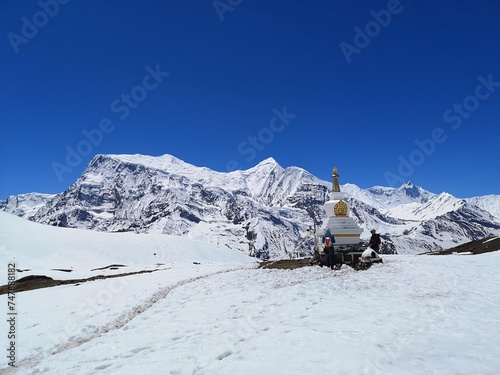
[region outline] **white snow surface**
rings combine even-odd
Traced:
[[[498,219],[500,219],[500,195],[487,195],[483,196],[475,197],[465,199],[469,202],[487,211],[492,215]]]
[[[32,222],[4,212],[0,212],[0,264],[4,264],[15,259],[18,268],[24,271],[18,273],[19,278],[30,275],[44,275],[57,279],[66,279],[85,278],[102,274],[107,275],[144,270],[155,270],[168,267],[177,263],[207,262],[227,264],[254,264],[257,260],[235,250],[190,238],[160,234],[106,233],[87,230],[55,227]],[[111,265],[123,265],[116,270],[93,270]],[[62,269],[70,272],[58,271]]]
[[[17,368],[8,367],[5,352],[0,361],[0,374],[313,374],[363,374],[472,374],[495,375],[500,374],[500,288],[500,252],[471,256],[383,256],[384,264],[374,264],[369,270],[357,272],[346,266],[337,272],[316,266],[290,270],[256,269],[254,261],[210,244],[193,249],[194,241],[184,239],[165,250],[165,265],[150,273],[16,293],[17,323]],[[148,256],[162,236],[98,233],[41,226],[0,212],[0,253],[3,266],[15,258],[21,268],[43,269],[61,267],[61,257],[69,258],[74,268],[83,270],[110,262],[134,265],[138,268],[151,265],[154,258]],[[94,235],[102,236],[102,248],[98,248]],[[0,304],[7,307],[7,295],[1,295]],[[85,252],[79,242],[89,243]],[[192,264],[196,258],[202,264]],[[210,247],[212,252],[202,255]],[[7,346],[5,334],[2,342]]]
[[[377,252],[370,247],[367,247],[366,250],[364,250],[361,256],[363,257],[361,258],[378,258],[379,256]],[[375,257],[374,255],[375,253]]]

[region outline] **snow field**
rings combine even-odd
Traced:
[[[251,258],[240,252],[206,242],[183,237],[159,234],[107,233],[86,230],[54,227],[33,222],[0,211],[0,264],[15,261],[17,268],[24,271],[17,273],[17,279],[30,275],[45,275],[59,280],[85,278],[100,275],[111,275],[170,267],[176,264],[185,265],[193,262],[206,263],[255,263],[257,259]],[[115,264],[126,266],[116,269],[95,270]],[[61,272],[56,269],[72,270],[70,272]]]
[[[295,270],[274,270],[254,269],[247,265],[242,269],[220,265],[190,265],[126,278],[127,285],[106,302],[103,297],[94,314],[82,317],[78,304],[106,289],[120,290],[120,285],[111,279],[74,286],[58,287],[19,294],[20,308],[19,331],[25,338],[19,348],[21,361],[17,374],[242,374],[427,374],[500,374],[499,278],[500,253],[491,253],[477,256],[393,256],[384,258],[385,262],[360,273],[346,267],[339,271],[316,267],[307,267]],[[73,319],[75,335],[65,338],[63,323]],[[61,337],[59,347],[47,338],[46,330],[53,336]]]
[[[17,322],[19,335],[17,349],[18,365],[21,369],[36,368],[35,374],[39,372],[37,364],[43,359],[79,346],[111,331],[121,328],[128,322],[148,309],[159,300],[166,297],[172,289],[182,284],[220,272],[226,272],[232,268],[230,263],[223,264],[208,264],[202,267],[188,264],[163,269],[150,273],[100,280],[73,285],[68,285],[16,293]],[[7,306],[7,295],[1,295],[0,302]],[[232,267],[245,267],[245,265],[237,264]],[[50,372],[59,370],[51,368]]]

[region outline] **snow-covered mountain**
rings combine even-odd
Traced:
[[[259,257],[273,257],[282,256],[296,247],[298,240],[315,220],[322,221],[324,214],[322,207],[329,185],[302,169],[293,167],[284,169],[273,159],[267,159],[249,170],[224,173],[190,165],[172,156],[151,157],[139,155],[99,155],[94,158],[80,178],[66,191],[58,195],[38,211],[31,219],[39,222],[57,226],[91,229],[102,231],[130,231],[182,235],[192,238],[205,240],[237,249]]]
[[[470,198],[466,199],[466,201],[487,211],[498,219],[500,220],[500,195],[485,195],[487,196],[482,196]]]
[[[499,230],[500,221],[487,211],[464,200],[456,198],[447,193],[442,193],[422,205],[408,204],[387,210],[386,214],[404,221],[408,227],[401,233],[394,233],[393,239],[402,247],[405,242],[408,247],[422,246],[422,250],[431,251],[434,247],[448,248],[469,241],[474,238],[478,239],[491,236],[496,236]]]
[[[347,192],[348,195],[357,200],[365,203],[379,210],[384,210],[388,208],[396,207],[404,204],[413,203],[426,203],[436,195],[422,188],[415,185],[410,182],[407,182],[398,188],[394,188],[378,186],[366,189],[362,189],[353,184],[347,184],[343,185],[343,191]]]
[[[491,236],[497,236],[500,231],[500,221],[487,211],[464,200],[456,198],[447,193],[434,194],[425,191],[425,194],[414,197],[415,201],[393,206],[389,201],[384,210],[378,202],[379,209],[361,200],[351,197],[349,198],[354,218],[365,230],[362,236],[369,236],[368,229],[374,228],[381,233],[387,252],[396,251],[400,253],[418,253],[449,248],[465,242]],[[411,184],[406,184],[395,190],[393,195],[397,195]]]
[[[46,205],[49,201],[55,197],[55,194],[28,193],[26,194],[22,194],[11,196],[5,201],[0,201],[0,210],[16,215],[21,217],[28,218],[32,216],[42,207]]]
[[[241,251],[257,257],[284,257],[292,253],[307,254],[310,250],[310,243],[299,243],[311,225],[321,226],[327,217],[322,208],[332,184],[319,179],[303,169],[296,167],[282,168],[274,159],[270,158],[247,170],[225,173],[191,165],[170,155],[156,157],[140,155],[98,155],[93,159],[79,179],[65,191],[55,196],[40,197],[35,205],[35,198],[10,197],[4,205],[4,210],[49,225],[114,232],[131,231],[135,232],[172,234],[207,241]],[[365,229],[362,238],[367,238],[372,227],[382,233],[384,252],[415,253],[439,250],[480,238],[500,235],[500,219],[488,211],[488,204],[480,201],[458,199],[446,193],[436,195],[409,182],[398,188],[378,187],[362,189],[352,184],[341,185],[351,205],[353,218]]]

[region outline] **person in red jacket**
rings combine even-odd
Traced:
[[[324,244],[324,250],[327,255],[326,264],[328,266],[332,269],[336,264],[336,257],[334,252],[334,248],[333,244],[336,242],[335,239],[334,235],[330,232],[330,229],[327,229],[322,239],[322,243]]]

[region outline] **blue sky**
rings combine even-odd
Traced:
[[[459,197],[500,193],[500,0],[456,1],[405,0],[375,1],[152,0],[90,1],[46,0],[27,2],[7,0],[0,3],[0,83],[0,155],[2,162],[0,197],[33,191],[57,194],[73,184],[95,154],[171,154],[190,163],[222,171],[248,168],[271,156],[283,166],[299,166],[328,181],[333,166],[338,166],[341,183],[353,183],[363,188],[377,185],[398,187],[407,180],[436,193],[445,191]]]

